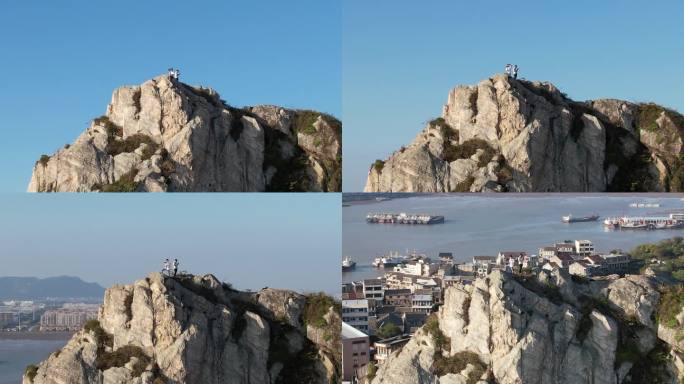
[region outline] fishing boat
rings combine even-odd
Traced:
[[[598,220],[600,216],[596,214],[591,215],[582,217],[574,217],[574,216],[570,214],[562,217],[562,222],[566,223],[587,222],[597,221]]]
[[[343,259],[342,264],[342,270],[343,272],[347,272],[355,269],[356,263],[356,262],[352,260],[349,256],[347,256]]]

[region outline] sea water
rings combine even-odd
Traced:
[[[14,340],[0,339],[0,384],[20,384],[22,380],[22,376],[27,365],[32,364],[36,364],[45,359],[53,352],[64,346],[68,340]]]
[[[499,251],[524,251],[530,254],[538,254],[538,248],[567,240],[584,239],[593,241],[597,252],[608,252],[614,249],[629,250],[639,244],[652,242],[676,236],[684,236],[684,229],[660,230],[608,230],[602,225],[605,217],[627,215],[631,216],[666,215],[672,212],[684,212],[684,202],[679,194],[528,194],[454,195],[435,195],[366,202],[352,202],[343,209],[343,256],[351,256],[357,263],[356,270],[343,273],[343,282],[381,276],[383,272],[370,266],[373,259],[391,251],[397,251],[403,254],[414,250],[436,259],[439,252],[451,252],[455,260],[462,262],[472,261],[472,256],[481,255],[495,256]],[[422,225],[376,224],[366,223],[365,217],[368,212],[413,213],[422,213],[445,216],[444,224]],[[602,217],[597,221],[571,224],[561,222],[561,216],[571,214],[577,217],[590,215],[596,213]],[[632,208],[628,205],[634,202],[661,203],[661,208]]]

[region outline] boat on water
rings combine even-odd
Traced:
[[[570,214],[566,216],[562,216],[562,222],[566,223],[585,222],[589,222],[596,221],[598,220],[600,216],[596,214],[580,217],[574,217],[574,216]]]
[[[444,216],[431,215],[427,214],[387,213],[368,213],[365,220],[369,223],[394,224],[435,224],[444,222]]]
[[[396,266],[404,263],[410,260],[410,257],[401,255],[397,252],[390,252],[390,253],[381,257],[375,258],[371,265],[377,268],[392,268]]]
[[[684,225],[684,221],[673,218],[671,214],[670,216],[648,217],[630,217],[626,216],[609,218],[605,219],[603,223],[605,227],[615,229],[644,229],[648,230],[663,229],[673,229],[682,228]]]
[[[343,259],[342,264],[342,270],[343,272],[347,272],[355,269],[356,263],[356,262],[352,260],[349,256],[347,256]]]
[[[634,202],[629,205],[629,206],[633,208],[658,208],[661,206],[660,203],[639,202]]]

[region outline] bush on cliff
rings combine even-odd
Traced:
[[[116,136],[121,137],[123,136],[123,128],[110,121],[110,119],[105,115],[103,115],[94,119],[94,123],[101,126],[105,127],[105,129],[109,138],[112,139]]]
[[[382,160],[378,159],[374,162],[373,167],[376,171],[376,172],[380,173],[384,167],[385,162]]]
[[[142,134],[135,134],[123,140],[110,140],[105,148],[106,152],[112,156],[115,156],[121,153],[129,153],[134,151],[140,147],[144,142],[147,146],[143,152],[143,160],[150,157],[158,149],[159,145],[153,141],[150,136]]]
[[[99,190],[103,192],[136,192],[140,183],[133,181],[137,175],[138,171],[137,169],[132,169],[132,170],[122,175],[119,179],[112,183],[100,186],[96,185],[91,188],[94,190]]]
[[[293,131],[296,133],[301,133],[309,135],[314,135],[317,131],[314,124],[318,119],[321,114],[317,112],[308,110],[299,110],[295,112],[294,127]]]
[[[305,325],[311,325],[320,328],[326,326],[328,324],[324,317],[328,312],[330,308],[334,306],[336,310],[339,305],[333,298],[321,292],[306,295],[306,300],[303,313],[302,314],[302,320]]]
[[[83,329],[87,332],[93,334],[94,338],[99,350],[104,350],[105,347],[111,347],[113,344],[113,340],[112,335],[108,334],[101,326],[99,321],[95,319],[92,319],[86,322]]]
[[[40,163],[44,166],[47,166],[48,163],[50,159],[49,155],[43,154],[38,161]]]
[[[145,370],[147,366],[151,361],[150,357],[147,356],[141,348],[137,346],[127,345],[110,352],[100,352],[95,360],[95,364],[98,369],[103,371],[115,367],[122,367],[128,363],[134,356],[137,360],[132,368],[132,377],[139,377]]]
[[[486,166],[491,160],[496,153],[496,152],[485,140],[474,138],[466,141],[459,145],[446,145],[443,152],[443,160],[450,162],[460,159],[467,159],[473,156],[479,149],[484,150],[478,161],[478,167]]]
[[[32,365],[28,365],[25,369],[24,375],[32,382],[37,374],[38,370],[38,366],[31,364]]]
[[[660,324],[664,325],[670,328],[674,328],[680,326],[677,316],[682,310],[684,306],[684,287],[680,285],[675,285],[671,286],[666,286],[661,289],[661,297],[656,310],[656,321]]]

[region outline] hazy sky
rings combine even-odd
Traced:
[[[518,63],[521,77],[533,80],[550,81],[576,100],[599,98],[619,98],[636,101],[655,101],[684,113],[684,38],[684,2],[680,1],[522,1],[457,1],[447,0],[423,2],[400,0],[345,0],[343,4],[343,31],[344,191],[361,191],[371,162],[378,158],[385,158],[395,150],[411,141],[429,120],[440,115],[450,89],[458,84],[474,84],[502,70],[506,63]]]
[[[257,193],[201,194],[184,194],[1,194],[0,200],[0,276],[31,276],[42,277],[64,275],[78,276],[87,281],[97,282],[106,287],[116,283],[130,283],[154,271],[161,271],[164,258],[180,258],[180,269],[196,274],[211,273],[241,289],[259,289],[265,286],[295,289],[299,291],[325,291],[332,294],[338,294],[341,278],[339,263],[341,259],[341,194],[304,193],[275,194]]]
[[[0,45],[2,52],[0,63],[0,175],[0,191],[26,191],[32,167],[41,154],[51,154],[65,144],[70,143],[87,127],[90,120],[104,113],[115,88],[123,85],[138,84],[163,73],[171,66],[180,68],[182,82],[214,87],[227,102],[236,106],[270,104],[319,110],[341,117],[341,3],[337,1],[303,0],[288,2],[278,0],[173,2],[124,0],[103,2],[42,0],[38,1],[7,1],[0,5]]]

